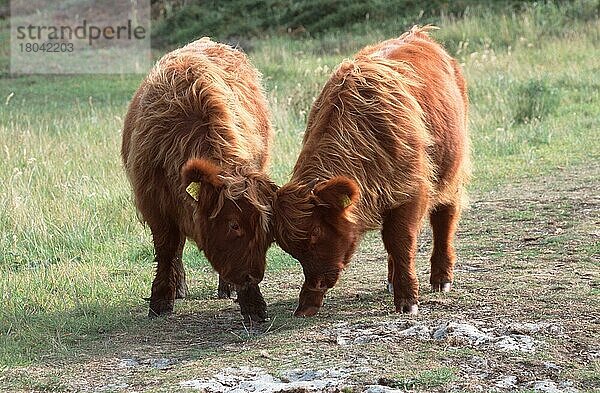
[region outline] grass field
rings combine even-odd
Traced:
[[[138,223],[119,158],[120,132],[127,103],[143,76],[8,76],[8,24],[0,25],[0,363],[0,391],[173,391],[181,380],[208,376],[226,366],[257,365],[275,374],[294,367],[315,368],[356,363],[360,356],[373,360],[371,375],[358,375],[347,389],[384,377],[395,387],[417,391],[478,390],[477,386],[462,383],[472,377],[473,359],[486,358],[490,372],[499,377],[518,367],[531,370],[518,375],[515,390],[536,390],[528,384],[540,375],[557,383],[567,381],[581,391],[600,390],[600,264],[598,200],[600,147],[600,25],[597,15],[570,19],[552,5],[529,7],[519,14],[472,13],[462,18],[441,17],[435,35],[462,62],[469,85],[474,176],[471,188],[473,203],[460,228],[456,291],[446,297],[428,293],[423,284],[420,323],[444,320],[470,321],[490,330],[507,321],[548,322],[557,326],[561,334],[541,333],[539,339],[547,344],[533,354],[496,353],[447,341],[440,345],[426,341],[377,342],[346,348],[336,344],[335,329],[338,324],[377,326],[388,321],[410,321],[407,317],[392,314],[392,297],[384,295],[385,255],[377,235],[368,236],[339,287],[332,291],[322,315],[306,321],[291,318],[302,276],[297,263],[275,246],[270,249],[264,289],[273,323],[250,333],[243,325],[235,303],[215,300],[216,276],[202,255],[187,245],[184,256],[192,297],[177,304],[173,317],[150,321],[145,318],[154,265],[149,231]],[[362,46],[404,31],[409,25],[329,33],[316,38],[297,40],[280,36],[252,40],[251,60],[263,72],[276,130],[270,172],[279,185],[286,181],[296,158],[311,103],[335,66]],[[427,247],[419,255],[419,279],[427,284]],[[149,366],[150,359],[168,358],[174,362],[167,368]],[[137,359],[140,367],[118,368],[122,359]],[[494,379],[481,377],[480,387],[494,387]],[[593,10],[597,2],[578,2]]]

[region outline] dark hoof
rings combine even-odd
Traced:
[[[396,312],[398,313],[402,313],[410,315],[417,315],[418,313],[418,306],[415,302],[404,300],[406,301],[402,301],[398,304],[396,304]]]
[[[260,323],[268,320],[267,305],[263,297],[257,284],[248,284],[241,287],[237,288],[237,299],[240,306],[240,310],[246,323],[253,322]]]
[[[174,304],[174,300],[151,300],[148,316],[150,318],[155,318],[161,316],[169,315],[173,313]]]
[[[311,306],[300,309],[300,307],[295,310],[294,315],[296,317],[311,317],[317,314],[320,309],[319,307]]]
[[[447,293],[445,292],[450,292],[452,285],[452,283],[450,282],[442,282],[444,283],[440,283],[432,284],[432,291],[435,292],[442,292]]]
[[[220,299],[228,299],[232,297],[233,287],[231,284],[226,283],[222,285],[220,284],[217,291],[217,297]]]
[[[244,321],[245,324],[262,323],[269,321],[269,318],[266,312],[266,310],[264,313],[260,314],[253,314],[243,315]]]
[[[217,292],[217,298],[220,299],[227,299],[231,298],[231,291],[227,290],[223,290],[219,289]]]
[[[231,284],[225,281],[219,276],[218,280],[217,297],[220,299],[228,299],[232,297],[232,293],[234,290],[234,286]]]

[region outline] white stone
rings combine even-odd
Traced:
[[[402,390],[391,388],[386,386],[378,385],[367,385],[365,391],[364,389],[363,393],[400,393],[403,391]]]
[[[514,351],[529,352],[533,352],[535,343],[533,339],[529,336],[525,335],[511,335],[509,336],[502,336],[497,338],[495,344],[496,347],[504,351]]]
[[[415,337],[421,340],[429,340],[431,337],[430,329],[426,326],[422,325],[415,325],[399,332],[399,335],[407,337]]]
[[[336,340],[337,344],[343,346],[348,345],[348,341],[345,337],[341,336],[337,336]]]
[[[464,323],[449,322],[441,325],[433,332],[433,339],[441,340],[449,337],[463,339],[474,345],[479,345],[491,341],[493,337],[479,330],[479,329],[472,325]]]
[[[516,387],[517,380],[517,376],[507,376],[497,381],[495,385],[496,387],[504,389],[512,389]]]
[[[339,389],[351,373],[351,370],[341,369],[315,370],[290,370],[282,374],[284,380],[275,377],[258,368],[239,367],[241,368],[225,368],[208,380],[193,380],[183,381],[178,384],[185,388],[202,390],[211,393],[237,393],[248,392],[263,393],[288,392],[303,390],[314,392],[319,392]]]
[[[552,381],[546,380],[542,380],[544,381],[537,381],[533,383],[533,390],[548,393],[562,393],[562,390],[558,389],[557,384]]]
[[[575,393],[579,391],[570,385],[573,385],[568,382],[563,382],[557,385],[554,381],[548,380],[543,380],[539,381],[532,382],[532,390],[547,393]]]
[[[173,362],[169,359],[164,358],[161,358],[157,359],[150,359],[149,362],[150,366],[157,369],[166,369],[172,366]]]
[[[121,359],[118,365],[118,367],[122,368],[126,368],[135,367],[139,366],[139,362],[137,360],[133,359]]]

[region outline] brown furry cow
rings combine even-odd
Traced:
[[[127,114],[123,131],[122,157],[127,174],[134,190],[136,207],[152,232],[158,270],[152,286],[149,316],[172,313],[175,297],[185,297],[187,290],[181,256],[187,236],[194,240],[223,280],[236,286],[242,315],[253,320],[266,319],[266,305],[257,286],[264,276],[266,251],[273,240],[270,221],[271,204],[276,188],[264,172],[267,163],[272,132],[267,105],[260,84],[260,76],[242,52],[204,38],[165,55],[154,67],[134,95]],[[224,295],[227,289],[220,283],[220,295]]]
[[[414,28],[400,37],[364,48],[352,60],[344,61],[332,75],[314,104],[310,113],[302,148],[290,181],[278,191],[274,203],[275,240],[302,264],[305,276],[296,316],[313,316],[322,305],[325,292],[335,285],[343,268],[347,265],[361,237],[366,231],[381,228],[383,241],[388,253],[388,279],[393,289],[396,311],[414,313],[418,310],[418,283],[415,271],[415,257],[418,233],[424,216],[429,213],[434,238],[430,281],[434,290],[448,291],[452,282],[455,257],[453,241],[464,193],[463,186],[468,176],[467,94],[465,83],[458,64],[426,32],[432,27]]]

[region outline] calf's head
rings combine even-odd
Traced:
[[[352,214],[359,198],[359,191],[357,183],[347,177],[336,177],[323,182],[314,181],[307,184],[297,184],[291,183],[281,188],[277,193],[274,203],[274,219],[275,239],[280,246],[301,263],[305,277],[299,297],[299,305],[295,312],[296,316],[314,316],[322,306],[325,292],[336,284],[342,271],[349,261],[355,249],[359,236],[359,231]]]
[[[265,174],[248,168],[238,168],[232,173],[227,173],[219,166],[205,159],[191,159],[182,168],[182,186],[186,189],[190,203],[194,206],[194,225],[198,228],[202,243],[202,247],[207,258],[224,280],[235,285],[238,290],[257,284],[263,279],[266,262],[266,252],[273,240],[271,217],[272,203],[277,187]]]

